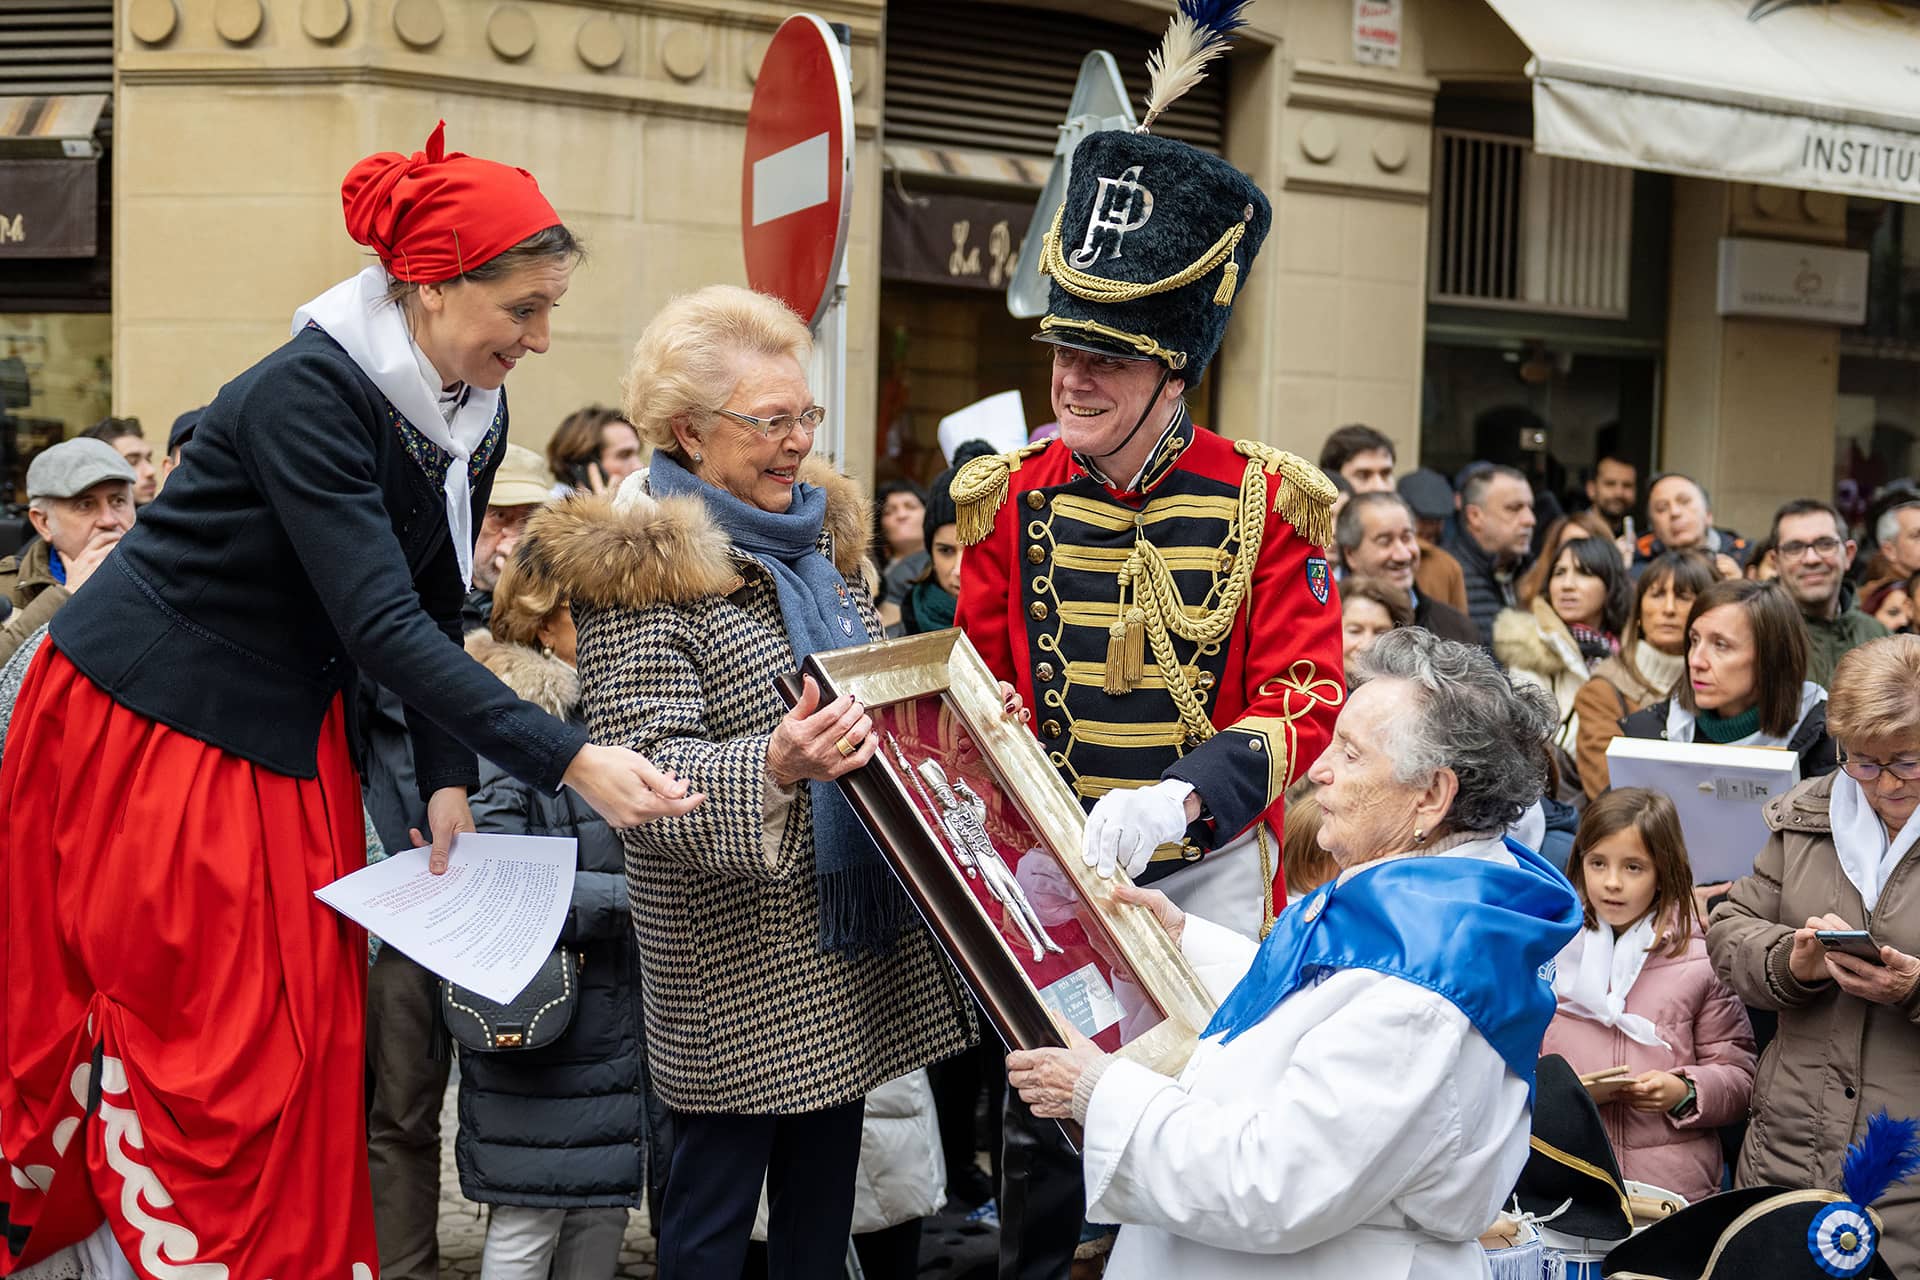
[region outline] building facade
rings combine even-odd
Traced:
[[[1518,0],[1259,0],[1230,57],[1167,129],[1231,158],[1273,196],[1274,230],[1246,285],[1222,356],[1194,397],[1202,421],[1311,455],[1334,425],[1366,421],[1446,471],[1475,456],[1503,456],[1571,489],[1599,447],[1701,478],[1724,522],[1753,530],[1783,498],[1831,490],[1837,459],[1876,458],[1865,474],[1912,466],[1901,450],[1920,425],[1909,308],[1905,203],[1701,173],[1673,174],[1551,155],[1533,139],[1545,83]],[[24,414],[77,430],[106,409],[162,425],[283,339],[292,309],[368,260],[342,232],[337,184],[350,162],[375,149],[415,150],[442,117],[452,146],[527,167],[592,250],[556,320],[553,349],[511,380],[515,438],[537,447],[569,410],[615,400],[627,350],[655,309],[675,291],[744,278],[739,221],[744,126],[762,52],[788,7],[754,0],[122,0],[113,7],[112,97],[97,129],[104,242],[68,274],[105,280],[88,299],[0,286],[0,342],[29,330],[74,352]],[[836,0],[814,10],[849,29],[856,137],[846,404],[835,406],[847,468],[870,480],[939,470],[934,423],[977,397],[1019,387],[1030,426],[1047,420],[1046,363],[1004,301],[1004,283],[1034,212],[1081,55],[1109,47],[1137,100],[1144,58],[1172,6],[1144,0],[938,5],[925,0]],[[1872,252],[1878,310],[1865,325],[1721,314],[1720,243],[1729,237]],[[27,95],[0,35],[1,102]],[[69,92],[43,78],[31,93]]]

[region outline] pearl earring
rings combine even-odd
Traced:
[[[694,451],[691,456],[693,462],[697,464],[703,461],[703,454],[699,451]]]
[[[1416,844],[1423,844],[1426,838],[1426,834],[1421,828],[1416,828],[1414,835],[1414,840]]]

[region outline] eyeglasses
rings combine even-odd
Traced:
[[[1883,771],[1892,774],[1897,780],[1909,782],[1920,780],[1920,760],[1899,760],[1882,763],[1853,757],[1843,749],[1838,752],[1840,767],[1850,776],[1863,783],[1876,779]]]
[[[1833,537],[1823,537],[1812,541],[1792,541],[1779,544],[1776,551],[1780,556],[1789,559],[1800,559],[1810,549],[1823,558],[1834,555],[1842,548],[1843,544],[1840,539]]]
[[[815,405],[797,414],[783,414],[768,418],[761,418],[718,407],[710,411],[746,426],[769,440],[783,438],[799,427],[811,439],[817,432],[827,413],[823,406]]]

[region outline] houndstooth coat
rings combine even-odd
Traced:
[[[632,916],[642,950],[647,1047],[654,1083],[669,1105],[681,1111],[762,1114],[816,1110],[853,1101],[883,1083],[963,1049],[976,1036],[970,998],[920,923],[904,929],[891,956],[851,959],[821,951],[807,787],[777,788],[765,770],[770,734],[786,712],[773,678],[796,668],[769,575],[734,549],[695,498],[647,498],[631,478],[619,503],[581,495],[535,514],[521,543],[522,564],[555,580],[571,603],[578,630],[578,666],[592,741],[630,746],[686,780],[707,798],[694,812],[623,832]],[[861,571],[869,526],[866,504],[853,483],[816,461],[800,477],[829,489],[827,528],[822,545],[855,590],[872,635],[882,634]]]

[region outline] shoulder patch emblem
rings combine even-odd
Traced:
[[[1308,588],[1318,603],[1324,606],[1328,603],[1330,595],[1331,580],[1328,562],[1323,556],[1310,556],[1305,563],[1305,571]]]

